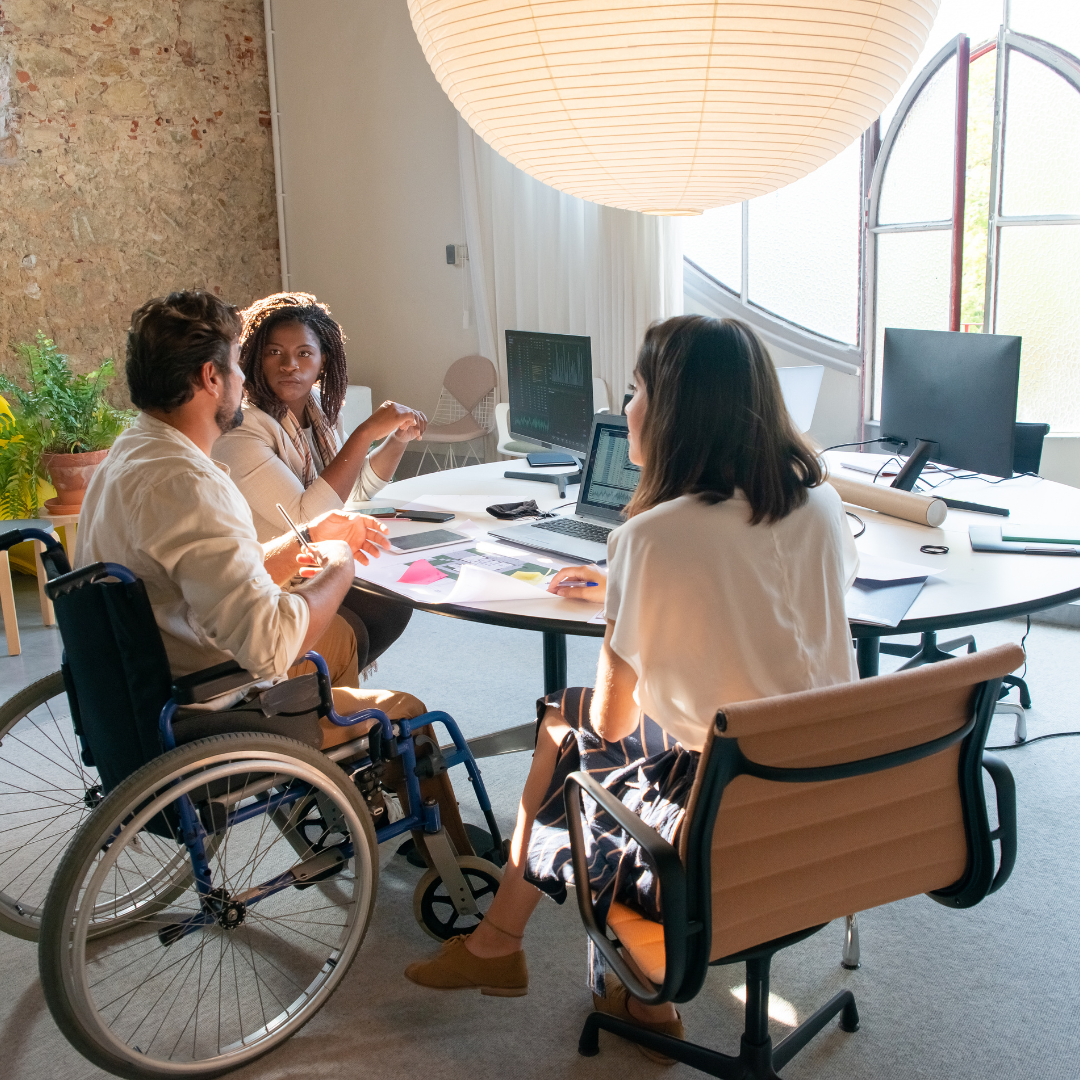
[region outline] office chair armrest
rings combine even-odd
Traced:
[[[1016,789],[1014,777],[1005,761],[994,755],[984,753],[982,766],[989,773],[995,787],[998,827],[990,835],[991,840],[1000,839],[1001,843],[1000,866],[987,893],[994,893],[1007,881],[1014,867],[1017,851]]]
[[[687,915],[687,888],[684,868],[675,848],[606,789],[584,772],[574,772],[565,779],[563,792],[579,909],[587,934],[628,989],[645,1004],[657,1004],[673,1000],[683,981],[687,962],[688,938],[701,929],[689,927]],[[662,900],[665,954],[665,975],[661,986],[646,985],[624,959],[597,920],[589,880],[581,801],[581,791],[588,793],[639,845],[656,871]]]
[[[258,681],[235,660],[230,660],[176,679],[172,685],[173,698],[178,706],[185,706],[204,703],[223,694],[251,685]]]

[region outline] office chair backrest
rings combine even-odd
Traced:
[[[1013,474],[1038,473],[1041,465],[1041,457],[1045,436],[1049,433],[1050,425],[1045,423],[1031,423],[1017,422],[1015,425]]]
[[[64,646],[65,679],[77,725],[92,756],[106,793],[137,769],[162,753],[158,732],[158,717],[171,692],[171,676],[167,656],[142,582],[136,578],[130,582],[111,580],[105,564],[97,563],[59,578],[48,584]]]
[[[1000,678],[1023,663],[1023,652],[1013,644],[941,663],[843,685],[723,707],[699,765],[681,841],[692,897],[697,883],[712,907],[699,913],[711,928],[711,961],[857,911],[921,893],[947,889],[957,906],[967,906],[986,895],[995,872],[981,778],[982,751]],[[961,741],[917,760],[868,775],[814,782],[782,782],[739,773],[738,754],[763,767],[809,769],[878,757],[949,736],[972,722],[972,731]],[[719,797],[719,811],[709,811],[706,803]]]

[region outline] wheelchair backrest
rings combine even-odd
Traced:
[[[162,753],[157,724],[162,708],[171,696],[171,673],[165,650],[143,583],[122,568],[98,563],[57,578],[45,587],[53,603],[64,646],[65,679],[73,711],[106,793],[144,764]]]

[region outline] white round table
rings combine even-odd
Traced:
[[[850,507],[866,524],[866,532],[856,541],[860,551],[942,568],[944,572],[929,579],[902,622],[892,629],[852,623],[862,676],[876,674],[880,638],[962,627],[1027,614],[1080,598],[1080,557],[980,553],[970,550],[968,525],[1028,524],[1062,529],[1080,538],[1080,490],[1034,477],[1018,477],[994,484],[979,480],[951,480],[937,491],[952,498],[1009,508],[1010,518],[952,510],[941,528],[921,526],[858,507]],[[416,499],[487,527],[495,521],[483,511],[487,505],[532,498],[541,509],[573,508],[578,487],[569,488],[566,500],[560,500],[554,485],[503,478],[506,468],[521,468],[521,463],[496,462],[414,477],[388,485],[374,501],[399,507]],[[535,630],[545,634],[545,692],[563,687],[566,676],[565,634],[601,636],[604,628],[588,621],[597,611],[596,605],[552,596],[548,599],[485,606],[487,610],[449,605],[430,606],[427,610],[454,617]],[[829,467],[845,478],[867,480],[867,476],[842,468],[843,460],[873,461],[873,455],[828,454]],[[941,545],[949,548],[947,555],[928,555],[919,551],[923,545]],[[432,527],[397,522],[404,532]],[[536,472],[567,472],[564,468]]]

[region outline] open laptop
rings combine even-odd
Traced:
[[[640,468],[629,462],[626,417],[600,413],[594,418],[588,459],[574,514],[545,519],[529,524],[496,527],[489,530],[492,537],[590,564],[606,559],[608,533],[623,521],[622,511],[634,493],[640,477]]]

